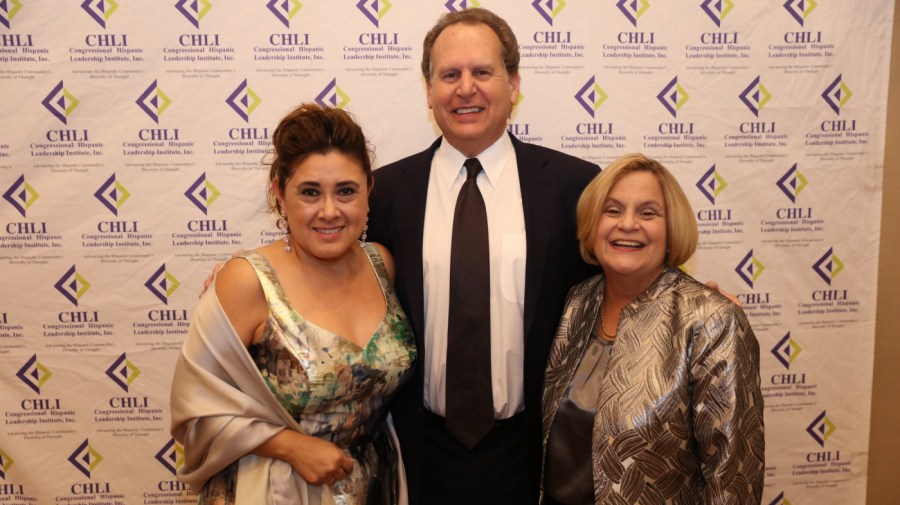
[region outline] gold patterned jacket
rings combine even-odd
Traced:
[[[764,473],[764,442],[763,401],[760,390],[758,343],[742,310],[732,302],[679,271],[668,267],[649,288],[622,310],[616,340],[598,400],[592,435],[592,458],[595,504],[760,504]],[[542,410],[545,461],[548,436],[560,402],[570,384],[597,318],[606,278],[601,274],[572,287],[551,350],[546,371]]]

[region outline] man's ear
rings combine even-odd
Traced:
[[[520,91],[520,86],[521,78],[520,74],[517,72],[509,77],[510,91],[511,92],[510,97],[511,105],[515,106],[515,104],[518,99]]]
[[[429,109],[433,109],[432,88],[431,78],[430,76],[427,78],[425,78],[425,83],[424,81],[426,92],[427,105]]]

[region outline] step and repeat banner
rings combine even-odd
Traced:
[[[174,478],[184,450],[169,435],[168,393],[174,364],[205,276],[235,251],[277,239],[278,233],[264,203],[270,136],[279,119],[301,101],[346,108],[360,121],[375,146],[378,166],[425,148],[438,133],[427,108],[419,67],[422,37],[441,13],[481,5],[508,19],[520,42],[522,91],[508,128],[518,137],[606,165],[620,154],[641,151],[664,162],[678,177],[693,204],[702,238],[697,254],[684,268],[700,280],[716,280],[743,301],[760,343],[767,432],[765,504],[864,504],[867,472],[883,153],[893,1],[783,0],[426,0],[167,0],[5,0],[0,3],[0,260],[0,418],[0,504],[187,504],[197,498]]]

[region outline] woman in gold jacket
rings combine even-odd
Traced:
[[[585,190],[578,204],[578,235],[583,259],[601,267],[602,272],[571,289],[546,368],[543,402],[544,460],[542,503],[551,505],[643,503],[648,504],[759,504],[764,474],[763,400],[760,392],[758,343],[741,308],[677,269],[695,252],[698,234],[691,206],[676,180],[661,164],[636,153],[612,162]]]

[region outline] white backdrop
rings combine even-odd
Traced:
[[[181,504],[195,499],[173,476],[182,452],[168,434],[168,393],[174,361],[203,280],[215,262],[278,236],[264,206],[265,166],[261,163],[276,122],[298,102],[315,100],[354,112],[376,147],[377,166],[423,149],[438,134],[426,105],[419,65],[423,35],[442,12],[479,4],[467,0],[255,1],[7,0],[0,3],[0,266],[0,363],[3,425],[0,431],[0,503]],[[505,17],[519,36],[523,92],[509,128],[519,137],[604,164],[627,152],[640,151],[659,159],[677,174],[700,220],[701,246],[685,269],[702,280],[714,279],[742,299],[760,342],[767,431],[765,504],[836,504],[865,502],[886,98],[893,1],[595,0],[484,0],[480,3]]]

